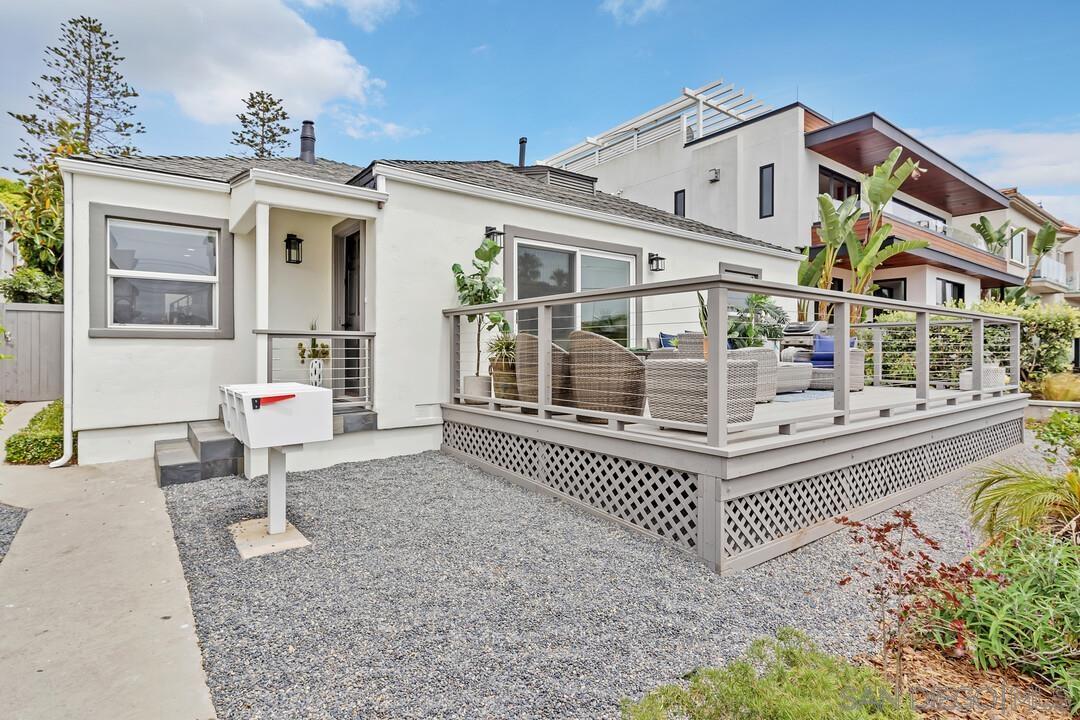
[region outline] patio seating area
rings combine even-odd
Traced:
[[[1019,393],[1019,323],[1012,318],[721,275],[444,310],[450,326],[451,396],[443,406],[443,450],[544,494],[552,494],[695,555],[720,573],[750,567],[830,533],[836,516],[864,517],[935,488],[941,476],[1022,442],[1025,395]],[[475,325],[466,319],[493,312],[517,321],[516,389],[500,382],[497,392],[465,394],[465,368],[477,367]],[[828,316],[832,324],[808,346],[782,347],[781,330],[747,314],[751,296],[781,317],[800,306]],[[911,321],[873,322],[876,311],[911,313]]]

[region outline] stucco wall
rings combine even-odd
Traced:
[[[88,243],[90,202],[219,218],[229,218],[228,194],[135,182],[80,174],[73,177],[73,241],[67,255],[75,271],[65,274],[73,295],[73,429],[80,430],[175,422],[216,417],[219,384],[253,381],[254,338],[252,332],[254,238],[242,234],[234,237],[235,338],[228,340],[89,338],[89,271]]]

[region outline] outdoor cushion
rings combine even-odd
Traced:
[[[813,352],[810,357],[810,363],[813,367],[828,368],[832,368],[834,365],[834,354],[831,349],[827,352]]]
[[[659,334],[660,348],[674,348],[678,345],[675,341],[678,335],[673,334],[668,334],[661,331]]]
[[[834,335],[815,335],[813,339],[813,350],[815,354],[820,353],[825,353],[832,355],[834,348]],[[856,337],[850,337],[850,347],[855,347],[856,343]]]

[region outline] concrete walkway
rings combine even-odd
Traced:
[[[0,568],[0,715],[15,720],[75,718],[207,720],[215,715],[206,682],[189,599],[162,493],[156,486],[150,460],[50,470],[44,467],[0,466],[0,502],[30,510]]]

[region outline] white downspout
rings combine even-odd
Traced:
[[[64,379],[63,402],[63,455],[58,459],[50,463],[49,467],[56,468],[67,465],[74,454],[74,441],[72,429],[73,408],[72,404],[73,388],[72,360],[73,346],[73,321],[72,304],[73,292],[72,287],[76,273],[73,260],[73,244],[72,240],[74,216],[73,189],[73,178],[70,172],[62,171],[64,194],[64,253],[63,257],[64,279],[64,348],[63,369]]]

